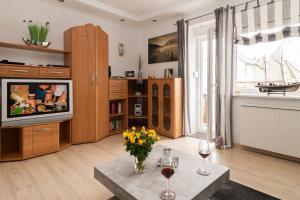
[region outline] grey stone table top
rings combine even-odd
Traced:
[[[162,176],[160,167],[157,166],[157,162],[161,156],[164,146],[160,145],[155,145],[146,162],[145,170],[143,174],[135,174],[134,169],[134,158],[131,156],[123,156],[112,161],[99,165],[94,168],[94,177],[114,194],[119,200],[160,200],[159,196],[160,192],[166,189],[166,179]],[[179,167],[175,170],[175,174],[170,179],[170,184],[169,188],[176,193],[176,200],[195,200],[193,199],[205,200],[211,196],[220,186],[229,180],[229,168],[209,162],[206,163],[211,172],[210,176],[202,176],[197,174],[197,170],[201,167],[203,162],[200,158],[178,151],[173,150],[172,156],[179,156]]]

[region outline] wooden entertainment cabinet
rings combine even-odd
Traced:
[[[71,145],[71,121],[63,121],[61,122],[53,122],[45,124],[38,124],[30,126],[10,127],[0,127],[0,161],[8,161],[21,160],[58,151],[63,149]],[[0,78],[21,78],[44,79],[71,79],[71,67],[53,67],[31,66],[7,64],[0,64]],[[42,52],[46,53],[68,55],[70,52],[63,50],[24,45],[4,42],[0,42],[0,47],[7,48],[30,51]]]
[[[110,134],[115,134],[120,133],[133,126],[139,127],[144,126],[150,129],[155,129],[158,133],[167,137],[174,138],[182,136],[183,127],[182,116],[182,78],[164,78],[142,79],[143,85],[142,93],[138,95],[136,93],[137,78],[114,78],[109,80],[109,85],[110,111],[121,111],[119,112],[110,112]],[[135,103],[141,105],[142,111],[141,115],[137,116],[134,112]],[[120,108],[120,110],[112,108],[112,105],[115,105]]]

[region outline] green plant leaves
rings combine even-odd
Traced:
[[[41,42],[39,43],[45,42],[49,31],[48,24],[50,23],[45,23],[45,25],[40,25],[37,23],[29,22],[28,24],[28,28],[30,35],[31,42]]]

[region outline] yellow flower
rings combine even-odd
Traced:
[[[136,129],[136,127],[133,126],[132,129],[134,132]]]
[[[139,139],[141,135],[140,133],[136,133],[136,138]]]
[[[141,145],[143,144],[143,140],[139,139],[141,140],[138,140],[138,144]]]
[[[153,137],[154,139],[157,135],[155,131],[152,135],[153,135]]]
[[[145,131],[145,126],[143,126],[141,130],[144,131]]]
[[[148,134],[148,137],[151,138],[154,136],[152,134]]]
[[[135,139],[136,138],[132,137],[131,136],[130,141],[132,144],[135,143]]]
[[[134,132],[128,132],[127,135],[128,138],[130,138],[134,136]]]
[[[126,138],[127,136],[127,132],[125,130],[123,133],[123,137]]]
[[[160,137],[158,135],[156,138],[157,141],[160,141]]]
[[[156,133],[155,130],[149,130],[149,134],[155,134]]]

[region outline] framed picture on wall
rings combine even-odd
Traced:
[[[178,54],[177,50],[178,42],[177,32],[173,32],[175,33],[172,33],[153,38],[149,39],[148,42],[148,64],[160,63],[167,62],[178,61]]]

